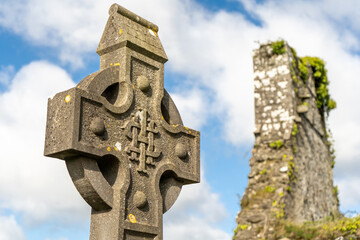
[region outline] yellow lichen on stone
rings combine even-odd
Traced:
[[[153,29],[149,27],[148,26],[149,33],[155,37],[158,37],[157,31],[156,31]]]
[[[151,29],[155,36],[158,37],[158,36],[157,32],[152,29]]]
[[[267,169],[262,169],[264,170],[260,171],[260,175],[267,174]]]
[[[242,230],[246,230],[248,227],[248,225],[244,224],[245,225],[240,225],[240,229]]]
[[[65,102],[67,103],[71,101],[71,97],[72,96],[68,95],[65,97]]]
[[[107,147],[107,151],[109,151],[110,153],[111,149],[110,147],[109,147]]]
[[[131,223],[136,223],[136,218],[133,214],[129,214],[128,216]]]

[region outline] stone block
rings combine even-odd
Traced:
[[[300,113],[304,113],[308,112],[309,108],[307,105],[301,105],[297,106],[297,112]]]

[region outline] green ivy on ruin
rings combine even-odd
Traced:
[[[309,75],[311,72],[315,85],[317,106],[323,118],[325,114],[328,116],[331,110],[336,109],[336,102],[330,96],[328,87],[330,83],[327,76],[327,70],[325,67],[325,62],[321,59],[317,57],[308,57],[310,56],[302,57],[298,57],[294,48],[290,48],[293,56],[292,67],[293,74],[292,75],[293,80],[298,86],[302,83],[306,83],[310,76]],[[335,151],[333,145],[334,142],[330,130],[327,130],[326,138],[332,160],[332,169],[335,164]],[[298,80],[297,75],[300,76],[301,81]],[[298,74],[294,74],[295,70]],[[295,92],[297,92],[297,88],[295,88]],[[305,102],[302,104],[306,104]]]
[[[300,75],[303,81],[307,80],[309,72],[307,67],[310,67],[312,71],[312,76],[315,82],[316,93],[317,97],[317,106],[319,110],[323,113],[329,114],[330,111],[336,108],[336,103],[330,96],[328,87],[329,83],[327,76],[327,71],[325,67],[325,64],[323,60],[317,57],[311,57],[308,56],[300,58],[299,65]]]
[[[336,104],[335,100],[331,98],[328,87],[330,83],[327,76],[327,70],[325,67],[325,62],[321,59],[317,57],[312,57],[308,56],[302,57],[297,57],[296,51],[292,47],[291,50],[294,57],[293,63],[292,64],[293,68],[297,68],[299,73],[300,78],[303,83],[306,83],[309,77],[310,72],[315,83],[317,106],[323,116],[325,112],[328,116],[330,111],[336,108]],[[297,76],[293,76],[293,80],[298,83],[296,77]]]
[[[336,102],[330,96],[328,87],[329,83],[327,75],[327,71],[325,67],[325,62],[321,59],[317,57],[312,57],[308,56],[302,57],[297,57],[296,51],[292,48],[290,48],[294,57],[293,64],[293,68],[298,69],[298,73],[300,78],[305,84],[308,79],[311,71],[315,83],[317,106],[322,114],[326,113],[328,115],[330,111],[336,108]],[[271,43],[272,53],[278,55],[284,54],[287,48],[284,40],[279,40]],[[294,82],[299,82],[295,74],[293,77]]]

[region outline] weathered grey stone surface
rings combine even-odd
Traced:
[[[234,239],[274,239],[274,229],[277,222],[282,219],[287,219],[293,222],[297,223],[322,219],[329,216],[338,214],[337,201],[333,186],[331,162],[331,158],[325,132],[325,123],[316,105],[315,85],[311,76],[305,83],[292,80],[298,75],[298,71],[293,63],[295,59],[289,46],[285,43],[285,53],[281,55],[273,54],[270,43],[259,46],[261,47],[253,52],[254,69],[255,101],[255,143],[250,161],[249,182],[241,201],[241,209],[236,220],[240,227]]]
[[[114,3],[109,12],[110,16],[97,51],[100,56],[100,70],[84,78],[76,87],[57,94],[48,101],[48,110],[45,149],[45,155],[65,160],[70,175],[79,193],[92,208],[90,238],[92,240],[147,239],[162,240],[162,215],[173,205],[181,191],[181,187],[186,184],[196,183],[200,181],[199,149],[199,132],[183,126],[181,118],[171,98],[163,87],[164,65],[167,58],[157,34],[159,27]]]

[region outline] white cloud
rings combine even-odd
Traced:
[[[352,211],[356,211],[360,214],[359,198],[360,200],[360,177],[356,176],[355,177],[351,176],[349,178],[345,177],[337,181],[338,186],[340,195],[339,194],[340,202],[340,206],[342,210],[347,211],[351,210]]]
[[[164,216],[164,239],[181,240],[185,239],[194,240],[200,240],[204,239],[211,240],[221,240],[230,239],[231,237],[228,233],[224,232],[217,224],[227,217],[228,213],[225,207],[220,200],[218,194],[212,193],[210,187],[204,178],[202,177],[200,184],[190,185],[184,186],[178,199],[173,206]]]
[[[70,88],[74,85],[69,75],[62,69],[47,62],[33,62],[23,67],[14,77],[7,92],[0,94],[0,119],[0,130],[1,134],[0,141],[3,162],[0,171],[0,207],[8,209],[23,214],[25,222],[33,224],[58,218],[62,218],[64,222],[74,219],[83,219],[88,217],[89,211],[81,198],[76,191],[69,177],[64,163],[58,159],[45,158],[43,154],[45,130],[47,98],[57,92]]]
[[[0,239],[3,240],[24,240],[26,239],[23,232],[21,228],[17,223],[14,217],[15,216],[8,216],[10,217],[0,215]]]
[[[81,67],[83,64],[81,55],[90,51],[94,51],[101,36],[102,31],[107,19],[107,13],[110,2],[104,1],[92,1],[80,0],[76,1],[66,0],[61,1],[53,0],[44,1],[38,0],[15,0],[13,1],[1,1],[0,6],[0,25],[27,39],[31,42],[38,45],[55,47],[60,49],[60,54],[61,60],[71,63],[73,67]]]
[[[190,91],[184,92],[186,91],[181,92],[171,93],[170,94],[178,109],[181,115],[184,125],[191,128],[195,129],[199,129],[206,121],[208,116],[209,110],[208,112],[209,105],[208,101],[205,100],[210,99],[206,96],[204,91],[197,89],[190,89]]]
[[[172,216],[174,221],[179,221],[179,219],[186,219],[190,215],[195,215],[202,216],[206,222],[211,222],[213,223],[221,220],[227,217],[228,214],[225,207],[221,202],[218,194],[212,193],[210,187],[204,178],[202,177],[200,184],[190,185],[184,186],[182,190],[178,200],[175,204],[175,207],[168,212]]]
[[[181,221],[175,222],[166,222],[164,229],[164,239],[179,240],[189,239],[190,240],[204,240],[202,239],[211,240],[227,240],[232,239],[230,235],[224,232],[215,226],[210,225],[200,218],[194,217],[189,217]]]
[[[10,65],[11,66],[0,66],[0,84],[7,86],[9,84],[10,80],[12,77],[14,73],[14,67]]]

